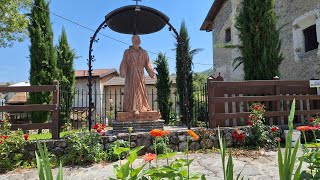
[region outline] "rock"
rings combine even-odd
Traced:
[[[190,142],[189,149],[189,150],[194,151],[201,149],[200,148],[200,144],[197,142],[192,142],[191,144]]]
[[[29,142],[25,145],[25,149],[28,151],[33,151],[34,152],[37,148],[37,146],[35,142]]]
[[[181,152],[184,152],[185,151],[187,146],[186,142],[182,142],[180,143],[179,144],[179,149],[177,149]]]
[[[130,144],[131,148],[133,148],[137,147],[137,143],[135,142],[131,142]]]
[[[226,142],[226,147],[232,147],[234,139],[233,138],[231,133],[229,132],[227,133],[226,133],[224,137]]]
[[[178,136],[179,142],[185,142],[187,140],[187,136],[185,135],[180,135]]]
[[[108,136],[108,142],[111,142],[109,143],[116,141],[117,140],[117,136],[113,135],[115,136]]]
[[[146,153],[155,153],[154,147],[153,146],[149,146],[146,150]]]
[[[168,146],[171,150],[176,151],[180,150],[179,149],[178,145],[170,144]]]
[[[127,141],[129,140],[129,134],[127,133],[120,133],[117,135],[117,139],[121,139]]]
[[[200,143],[201,148],[204,149],[211,149],[214,145],[214,141],[213,141],[210,139],[203,139]]]
[[[57,140],[54,142],[54,146],[62,148],[66,148],[67,146],[67,144],[65,140]]]
[[[52,150],[51,152],[57,156],[60,157],[64,155],[64,149],[60,148],[61,147],[57,147],[53,149]]]
[[[170,139],[170,143],[175,144],[179,144],[179,140],[177,136],[175,135],[173,136],[171,136]]]
[[[49,140],[45,142],[46,144],[46,146],[48,150],[52,150],[54,147],[54,142],[50,140]]]
[[[138,140],[137,138],[137,145],[140,146],[144,146],[145,148],[151,146],[149,145],[153,145],[152,144],[150,139],[143,138],[139,138]]]
[[[130,136],[131,141],[136,141],[138,137],[137,134],[131,134],[131,138]]]

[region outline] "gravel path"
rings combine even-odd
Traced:
[[[266,152],[257,158],[237,157],[234,158],[234,169],[236,174],[242,170],[242,174],[245,175],[245,179],[256,180],[271,180],[278,179],[277,156],[277,152],[273,151]],[[113,162],[108,164],[98,164],[88,167],[83,167],[63,168],[64,180],[102,180],[107,179],[114,176],[113,169]],[[211,153],[205,154],[199,153],[201,154],[193,154],[189,156],[195,159],[191,165],[191,173],[200,172],[205,174],[208,180],[219,180],[223,179],[222,168],[221,162],[220,155],[216,153]],[[0,180],[34,180],[38,179],[37,175],[37,169],[31,169],[29,170],[17,170],[6,174],[0,175]],[[143,163],[143,159],[137,159],[134,165],[135,166],[139,165]],[[57,169],[54,169],[54,176],[57,172]],[[159,163],[165,163],[163,161]],[[302,154],[299,152],[300,155],[298,157]]]

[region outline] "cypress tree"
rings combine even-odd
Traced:
[[[269,80],[274,78],[272,77],[279,75],[279,71],[278,69],[283,57],[280,51],[281,47],[281,43],[279,35],[279,30],[276,25],[275,0],[242,0],[240,6],[240,10],[239,14],[236,18],[236,22],[235,26],[239,33],[239,37],[241,44],[240,49],[242,56],[240,63],[243,63],[244,67],[245,80]]]
[[[165,122],[167,124],[169,123],[170,115],[170,111],[171,105],[170,101],[171,89],[172,82],[170,79],[169,75],[169,71],[167,59],[165,55],[159,52],[157,60],[155,61],[157,74],[156,73],[157,80],[156,84],[157,92],[157,97],[158,105],[162,118]]]
[[[63,27],[62,32],[62,33],[59,39],[59,43],[57,47],[56,46],[57,56],[57,65],[60,84],[62,88],[63,92],[62,96],[63,96],[60,100],[61,110],[60,114],[62,118],[62,122],[65,123],[69,122],[71,109],[72,109],[72,101],[74,97],[75,74],[74,65],[74,60],[76,56],[75,51],[70,47],[68,42],[66,33],[64,28]]]
[[[57,63],[54,45],[53,44],[53,34],[51,26],[49,10],[49,4],[44,0],[35,0],[34,5],[31,12],[29,29],[28,27],[31,44],[29,48],[30,54],[30,85],[51,85],[56,77],[57,73],[56,67]],[[48,92],[44,93],[29,93],[29,104],[50,104],[52,95]],[[33,112],[31,115],[32,122],[37,123],[46,122],[49,118],[49,112]]]
[[[193,82],[192,78],[193,74],[192,69],[192,60],[194,55],[198,53],[202,49],[197,49],[191,50],[190,43],[189,44],[190,39],[188,33],[185,23],[186,22],[182,22],[179,33],[181,40],[184,44],[176,44],[176,71],[177,75],[176,80],[177,91],[179,100],[178,102],[180,111],[180,115],[181,121],[185,124],[189,123],[186,121],[187,115],[190,121],[191,121],[191,117],[193,117],[193,87],[192,82]],[[186,84],[187,96],[189,102],[188,107],[184,103],[184,98],[185,96],[184,91],[184,87]],[[183,63],[185,63],[186,69],[186,74],[184,74],[183,65]],[[185,62],[183,62],[183,54],[184,52]],[[188,113],[187,111],[187,107],[189,111]]]

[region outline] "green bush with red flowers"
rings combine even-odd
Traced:
[[[264,114],[266,110],[264,109],[266,108],[263,104],[259,103],[255,103],[250,106],[250,110],[251,112],[249,116],[248,117],[248,125],[251,126],[251,133],[249,134],[245,137],[241,136],[241,138],[238,138],[237,141],[240,142],[244,141],[244,144],[247,146],[257,148],[273,148],[277,147],[277,143],[279,136],[279,131],[278,127],[274,126],[272,127],[265,125],[265,121]]]
[[[14,169],[18,167],[23,166],[30,162],[24,160],[27,160],[24,148],[27,143],[28,137],[28,135],[23,133],[21,130],[14,131],[10,131],[11,125],[6,118],[0,122],[0,173],[3,173]]]

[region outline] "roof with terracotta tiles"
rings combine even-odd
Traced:
[[[92,77],[97,77],[102,78],[113,73],[119,74],[118,71],[114,68],[110,68],[112,69],[94,69],[92,72]],[[76,78],[81,78],[88,77],[89,75],[88,70],[76,70],[75,73]]]

